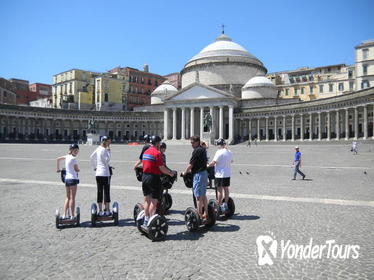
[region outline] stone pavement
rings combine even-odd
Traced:
[[[302,169],[309,180],[291,181],[292,173],[290,166],[293,156],[293,145],[262,145],[247,147],[240,145],[230,147],[234,154],[232,185],[231,189],[236,205],[236,215],[231,219],[218,222],[212,230],[189,233],[184,224],[184,210],[192,204],[190,190],[184,187],[182,180],[178,180],[171,190],[173,205],[169,218],[169,232],[166,240],[162,242],[152,242],[138,232],[132,220],[132,211],[135,203],[142,200],[140,185],[131,169],[142,147],[112,145],[112,163],[115,167],[111,193],[112,201],[118,201],[120,209],[120,224],[116,227],[109,225],[94,228],[90,227],[90,204],[96,199],[95,180],[87,159],[95,147],[82,146],[78,159],[81,170],[77,201],[81,208],[81,227],[56,230],[54,223],[54,212],[56,207],[62,207],[64,196],[64,187],[55,171],[55,158],[66,152],[66,145],[44,145],[0,144],[0,189],[3,197],[0,206],[0,279],[89,279],[215,279],[224,277],[228,279],[374,279],[374,243],[372,238],[374,211],[374,147],[372,143],[360,145],[359,155],[353,156],[349,151],[349,144],[336,143],[327,145],[319,144],[300,145],[303,161]],[[324,256],[320,259],[297,259],[281,258],[280,240],[307,245],[312,237],[314,245],[325,244],[327,240],[335,240],[338,245],[360,245],[359,258],[335,259]],[[258,265],[259,256],[256,240],[259,235],[269,235],[278,241],[278,250],[273,265]],[[190,146],[169,146],[167,152],[168,166],[180,172],[184,169],[191,152]],[[214,155],[215,147],[211,147],[208,152],[210,158]],[[213,192],[209,192],[209,197],[214,197]]]

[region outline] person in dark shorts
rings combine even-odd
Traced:
[[[208,167],[215,166],[215,185],[217,189],[217,195],[218,203],[221,208],[222,212],[228,212],[228,207],[227,203],[229,199],[229,191],[231,172],[232,154],[230,150],[228,150],[224,139],[221,138],[216,142],[219,147],[211,163],[209,163]],[[223,204],[222,202],[224,197],[225,201]]]
[[[150,140],[152,145],[143,153],[142,161],[143,169],[142,186],[143,194],[145,198],[144,207],[145,217],[143,226],[147,227],[149,219],[155,214],[157,206],[159,199],[161,199],[162,191],[160,176],[162,172],[163,173],[172,177],[176,174],[165,167],[161,152],[160,151],[161,138],[158,136],[152,136]]]
[[[64,205],[63,214],[62,219],[69,218],[67,215],[67,211],[70,205],[71,217],[74,217],[75,201],[76,194],[77,190],[77,186],[79,182],[78,173],[80,170],[78,166],[77,158],[76,158],[79,152],[79,148],[78,144],[71,144],[69,147],[69,151],[67,155],[57,158],[57,172],[60,172],[60,161],[65,160],[65,164],[66,174],[65,179],[66,193],[66,197]]]
[[[183,175],[189,172],[191,172],[193,176],[193,193],[196,198],[197,202],[197,208],[199,215],[204,222],[208,219],[208,204],[206,194],[206,187],[208,178],[207,169],[207,156],[206,149],[201,146],[200,137],[198,136],[192,136],[190,139],[191,144],[194,150],[193,150],[191,158],[189,164],[186,169],[182,174]]]

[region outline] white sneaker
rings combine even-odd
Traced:
[[[104,216],[104,212],[103,211],[99,211],[98,216]]]
[[[111,214],[111,212],[109,211],[105,211],[105,215],[108,216],[112,215]]]
[[[227,203],[223,203],[224,209],[224,211],[228,211],[229,210],[228,207]]]
[[[225,212],[225,208],[223,203],[220,207],[221,212]]]

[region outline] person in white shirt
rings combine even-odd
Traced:
[[[209,167],[215,166],[215,185],[217,189],[217,195],[218,203],[221,208],[222,212],[228,212],[228,207],[227,203],[229,199],[229,191],[231,172],[232,155],[231,151],[227,149],[226,144],[224,139],[220,139],[216,142],[219,147],[212,161],[208,164],[208,168]],[[222,202],[224,197],[225,201],[223,204]]]
[[[110,147],[111,139],[104,135],[101,139],[101,145],[91,154],[90,158],[90,162],[95,172],[96,179],[97,185],[97,202],[99,206],[99,216],[107,215],[111,215],[110,210],[109,203],[111,202],[110,197],[110,179],[111,177],[109,164],[111,156]],[[104,199],[105,205],[104,212],[102,207]]]
[[[63,214],[62,218],[67,218],[67,210],[70,204],[71,216],[74,217],[75,199],[77,188],[79,182],[78,177],[78,173],[80,170],[78,166],[77,160],[76,158],[79,152],[79,146],[76,144],[71,144],[69,147],[69,152],[67,155],[57,158],[57,172],[60,172],[60,161],[65,160],[65,166],[66,172],[65,179],[66,193],[66,197],[64,205]]]

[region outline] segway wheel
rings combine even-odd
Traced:
[[[93,203],[91,206],[91,226],[94,227],[96,226],[97,211],[97,207],[96,203]]]
[[[134,208],[133,215],[134,219],[134,223],[137,224],[137,219],[138,215],[143,209],[143,207],[141,203],[137,203]]]
[[[165,212],[167,212],[171,207],[173,202],[172,199],[171,195],[168,193],[164,193],[162,196],[162,200],[161,204],[164,205]]]
[[[149,238],[153,241],[157,241],[165,239],[166,236],[168,231],[168,225],[165,217],[163,216],[158,215],[154,218],[153,218],[149,225],[149,230],[148,234]]]
[[[119,210],[118,203],[116,202],[114,202],[112,206],[113,215],[114,225],[118,226],[116,225],[118,225],[119,217]]]
[[[206,228],[209,228],[215,225],[217,217],[216,208],[216,203],[214,200],[211,204],[211,201],[208,205],[208,220],[206,224],[205,223]]]
[[[229,218],[233,216],[235,212],[235,204],[232,198],[230,196],[227,204],[228,206],[228,210],[225,214],[226,218]]]
[[[76,207],[76,227],[79,227],[80,225],[80,207]]]
[[[190,207],[186,209],[185,214],[185,223],[188,230],[188,231],[192,232],[197,230],[199,226],[200,222],[199,216],[197,215],[196,210],[192,207]]]
[[[60,229],[60,224],[59,220],[60,222],[60,216],[59,211],[60,210],[56,209],[55,217],[56,227],[58,229]]]

